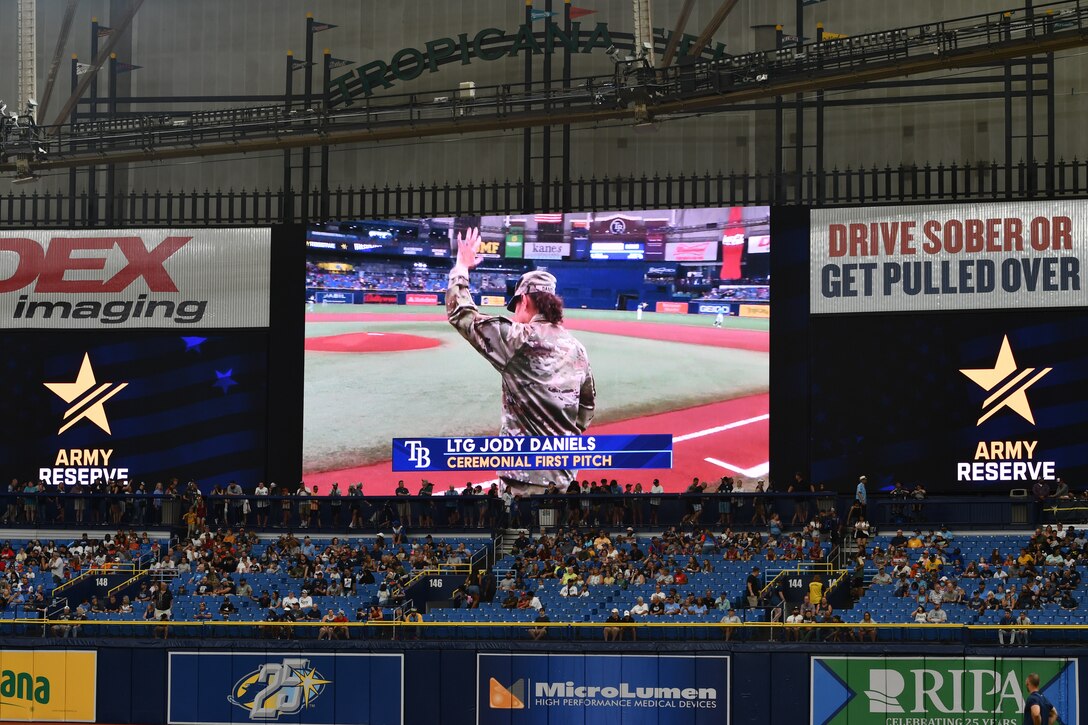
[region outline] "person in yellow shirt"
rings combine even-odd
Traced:
[[[923,547],[923,542],[919,532],[915,532],[910,538],[907,543],[908,548],[915,549]]]
[[[1025,566],[1029,564],[1034,564],[1035,560],[1033,556],[1025,549],[1021,549],[1021,553],[1016,562],[1021,566]]]
[[[815,574],[809,584],[809,602],[820,602],[824,595],[824,586],[821,575]]]

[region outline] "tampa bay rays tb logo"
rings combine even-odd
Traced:
[[[431,463],[430,458],[430,451],[421,441],[415,440],[409,440],[405,442],[409,450],[408,460],[415,465],[416,469],[424,469],[429,467]]]

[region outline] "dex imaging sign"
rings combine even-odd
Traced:
[[[571,724],[603,725],[644,717],[659,725],[674,723],[729,723],[729,658],[722,656],[535,654],[478,654],[477,724],[530,725],[560,722]]]
[[[1062,723],[1079,723],[1077,660],[1056,658],[918,657],[813,657],[811,665],[811,722],[817,725],[942,725],[947,722],[962,725],[1019,725],[1028,693],[1023,683],[1029,672],[1040,675],[1041,691],[1056,708]]]
[[[205,229],[135,230],[16,232],[0,234],[0,328],[59,329],[267,327],[269,318],[270,229],[209,230]]]

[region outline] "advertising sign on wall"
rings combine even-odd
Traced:
[[[271,230],[266,228],[244,229],[178,229],[150,229],[6,232],[0,235],[0,328],[42,329],[199,328],[268,327],[269,309]]]
[[[697,309],[699,314],[711,314],[716,315],[719,313],[726,315],[732,315],[732,308],[730,304],[715,302],[710,303],[700,302]]]
[[[59,650],[19,650],[0,648],[0,721],[57,722],[94,722],[96,718],[97,654],[93,651]]]
[[[753,305],[743,304],[739,306],[739,316],[743,317],[768,318],[770,317],[770,305]]]
[[[726,656],[547,654],[487,654],[477,654],[477,725],[544,725],[561,722],[568,725],[604,725],[628,720],[666,725],[683,723],[689,725],[729,723],[730,658]]]
[[[1040,690],[1057,710],[1062,723],[1079,723],[1078,676],[1076,660],[1059,658],[927,657],[817,657],[811,660],[811,722],[817,725],[889,725],[893,723],[924,723],[935,722],[1017,724],[1022,721],[1025,700],[1029,694],[1024,683],[1030,672],[1040,676]]]
[[[480,305],[484,306],[506,307],[506,300],[504,296],[490,295],[482,295]]]
[[[528,242],[525,246],[525,259],[547,259],[558,260],[570,255],[570,244],[565,242]]]
[[[170,724],[227,725],[240,722],[289,722],[304,725],[400,725],[403,721],[403,656],[398,654],[345,653],[321,654],[294,651],[249,653],[211,652],[170,652],[169,657],[167,719]]]
[[[405,299],[405,303],[408,305],[434,305],[438,304],[438,294],[416,293],[407,293]]]
[[[717,240],[701,241],[666,243],[665,248],[665,260],[670,261],[689,261],[693,262],[704,261],[717,261]]]
[[[1088,304],[1088,288],[1083,277],[1088,258],[1088,201],[1061,201],[929,206],[813,210],[810,240],[811,310],[813,314],[962,310],[1011,308],[1082,307]]]
[[[655,306],[655,311],[661,313],[687,314],[689,310],[689,303],[684,302],[658,301]]]

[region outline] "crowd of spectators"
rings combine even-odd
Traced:
[[[522,533],[514,543],[512,567],[498,580],[499,603],[506,609],[541,609],[542,603],[536,592],[551,580],[563,598],[593,598],[597,589],[607,591],[652,588],[648,596],[633,597],[620,617],[639,618],[681,615],[704,615],[719,610],[725,617],[741,597],[740,605],[759,606],[764,602],[759,566],[752,567],[743,592],[696,590],[688,584],[693,575],[715,573],[712,557],[725,566],[758,558],[762,561],[823,561],[827,551],[827,539],[819,526],[809,525],[792,534],[765,535],[757,531],[735,532],[729,527],[716,536],[708,527],[685,532],[673,527],[641,544],[632,527],[625,534],[609,535],[604,529],[585,533],[569,528],[533,539]]]
[[[120,531],[98,538],[85,535],[69,543],[59,543],[55,540],[44,541],[33,539],[22,543],[9,540],[0,545],[0,612],[16,609],[37,615],[45,611],[51,600],[51,594],[54,588],[90,569],[107,569],[130,563],[147,553],[156,558],[161,546],[145,532],[141,535],[131,531]]]
[[[1031,624],[1027,611],[1051,607],[1071,611],[1080,607],[1076,595],[1082,577],[1078,568],[1088,560],[1088,539],[1082,530],[1058,524],[1035,530],[1027,546],[1016,552],[995,550],[976,559],[965,558],[954,535],[945,528],[924,534],[919,529],[908,535],[899,529],[886,548],[874,547],[870,552],[864,542],[859,542],[858,567],[868,562],[877,569],[869,584],[873,587],[890,587],[896,597],[914,600],[917,604],[912,616],[913,622],[942,623],[949,620],[949,608],[965,608],[975,615],[984,616],[989,612],[1003,612],[1003,623]],[[1027,630],[1001,631],[1000,642],[1013,644],[1019,635],[1025,645]]]
[[[354,263],[350,271],[334,271],[323,268],[313,261],[307,261],[306,287],[340,290],[358,290],[424,292],[444,292],[447,286],[448,270],[440,267],[421,267],[414,263],[378,262]],[[508,277],[517,280],[517,273],[474,271],[470,275],[470,290],[474,292],[492,292],[505,295]]]

